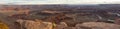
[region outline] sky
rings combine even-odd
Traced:
[[[0,4],[120,4],[120,0],[0,0]]]

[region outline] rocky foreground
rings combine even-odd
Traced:
[[[76,24],[74,27],[70,27],[64,22],[59,23],[61,24],[56,24],[49,22],[40,21],[36,20],[37,21],[27,20],[19,20],[15,21],[19,24],[20,24],[21,27],[19,28],[24,29],[120,29],[120,25],[110,23],[98,22],[85,22],[80,24]]]

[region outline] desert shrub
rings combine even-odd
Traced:
[[[9,29],[9,27],[7,26],[8,25],[2,22],[0,22],[0,29]]]

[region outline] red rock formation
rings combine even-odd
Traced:
[[[86,22],[82,24],[77,24],[76,27],[81,28],[79,27],[84,27],[94,29],[120,29],[120,25],[113,24],[109,23],[99,22]]]
[[[52,29],[53,27],[52,23],[48,22],[39,21],[37,20],[38,21],[26,20],[16,20],[16,22],[20,24],[21,28],[22,29]]]
[[[120,18],[116,17],[118,18],[115,18],[115,22],[113,23],[118,24],[120,25]]]
[[[24,19],[28,16],[25,14],[12,14],[14,15],[10,15],[9,18],[16,18],[20,19]]]

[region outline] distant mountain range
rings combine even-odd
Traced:
[[[63,4],[57,4],[55,5],[0,5],[0,10],[4,8],[5,8],[5,9],[14,7],[15,8],[22,8],[27,9],[25,8],[32,10],[120,10],[120,4],[96,4],[98,5],[94,4],[89,4],[91,5],[87,4],[83,5],[85,4],[80,5],[82,4],[73,5]]]

